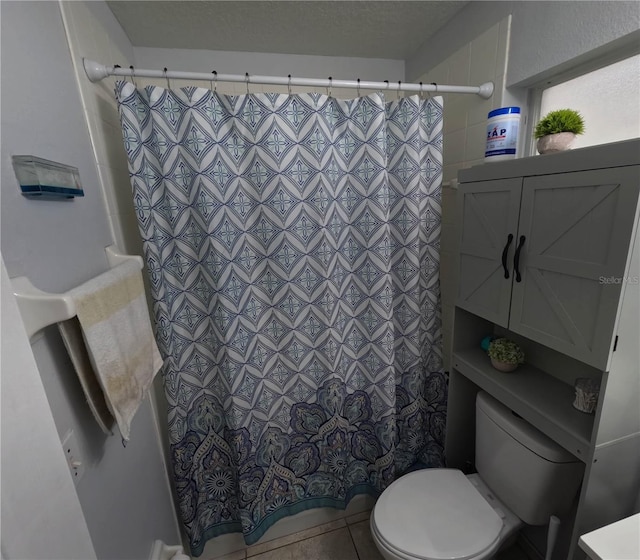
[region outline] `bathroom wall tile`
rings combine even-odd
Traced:
[[[493,97],[485,100],[477,96],[473,96],[472,103],[470,103],[467,115],[467,125],[472,126],[478,124],[486,125],[488,113],[493,109],[493,104],[494,102]]]
[[[128,161],[123,141],[122,130],[119,123],[115,126],[108,121],[104,121],[106,156],[106,162],[97,162],[114,167],[127,169]]]
[[[285,94],[289,91],[288,90],[287,86],[273,85],[267,85],[269,86],[265,86],[265,91],[272,93],[280,93]]]
[[[98,168],[101,178],[105,185],[109,187],[109,193],[107,197],[109,204],[109,214],[119,214],[134,213],[134,208],[131,190],[131,184],[128,170],[121,167],[115,167],[99,164]]]
[[[448,99],[444,105],[444,126],[443,130],[445,134],[466,128],[467,124],[467,112],[469,105],[469,101],[468,96],[459,95],[450,101]]]
[[[142,241],[139,230],[137,218],[134,212],[130,213],[120,214],[110,217],[117,220],[123,233],[123,237],[122,246],[125,253],[142,255],[143,252]]]
[[[448,81],[454,85],[469,85],[470,55],[470,44],[467,44],[447,59],[449,67],[449,72]]]
[[[499,29],[499,24],[496,24],[472,41],[470,45],[470,64],[469,79],[471,84],[479,84],[492,79],[495,74]]]
[[[494,77],[494,94],[491,99],[492,101],[492,109],[499,108],[505,106],[510,106],[505,101],[505,74],[501,74]]]
[[[457,246],[457,237],[458,231],[454,223],[450,222],[442,224],[441,233],[441,252],[454,253]]]
[[[374,560],[385,560],[375,545],[375,544],[371,535],[369,521],[367,520],[349,526],[349,530],[359,558],[361,559]]]
[[[448,302],[442,306],[442,315],[443,325],[446,325],[448,331],[450,331],[454,321],[455,299],[455,286],[451,285],[449,290],[453,295],[452,299],[453,303]]]
[[[470,161],[484,158],[484,156],[486,145],[486,122],[477,124],[467,127],[467,134],[466,139],[464,161],[465,159],[465,164]]]
[[[452,328],[455,306],[455,297],[450,297],[442,300],[441,309],[441,316],[442,320],[443,334],[447,332],[450,336]],[[453,294],[454,286],[451,286],[449,290],[449,294]]]
[[[109,214],[109,219],[113,229],[114,243],[125,253],[143,255],[142,241],[139,232],[136,214],[132,213],[117,214]]]
[[[442,191],[441,203],[442,207],[442,224],[455,224],[456,220],[457,204],[456,205],[457,195],[457,190],[446,186]]]
[[[421,80],[425,83],[430,83],[434,82],[438,84],[448,84],[450,79],[450,65],[448,61],[444,61],[427,73]]]
[[[465,161],[464,166],[465,169],[477,166],[486,164],[486,163],[483,156],[481,158],[469,160]]]
[[[69,47],[73,61],[75,65],[80,65],[83,55],[83,50],[77,38],[78,34],[76,30],[76,24],[72,12],[74,2],[61,2],[60,6],[65,25],[65,29],[71,39],[71,43]],[[85,84],[81,81],[80,86],[80,94],[82,106],[85,112],[95,110],[94,100]],[[86,83],[90,84],[87,78]]]
[[[87,91],[87,95],[95,98],[94,108],[92,112],[113,125],[119,125],[119,117],[117,109],[117,102],[115,98],[115,84],[124,78],[115,77],[108,77],[94,84],[86,80],[86,82],[83,81],[83,86]]]
[[[463,168],[463,162],[459,162],[454,164],[444,165],[443,170],[443,182],[448,182],[452,180],[457,178],[458,171]]]
[[[117,214],[109,214],[109,221],[112,232],[113,240],[114,244],[122,251],[126,253],[130,253],[126,249],[126,238],[125,229],[121,220],[121,217]]]
[[[443,326],[442,346],[443,360],[443,367],[445,371],[451,371],[451,358],[453,350],[453,328],[450,324],[446,328],[446,330]]]
[[[440,282],[441,290],[441,300],[443,311],[445,307],[452,305],[455,298],[453,288],[454,284],[451,275],[446,273],[444,270],[444,265],[447,260],[451,260],[455,257],[445,254],[441,256]]]
[[[465,145],[467,132],[465,128],[457,131],[444,135],[444,165],[450,165],[464,162],[465,158]]]
[[[325,533],[335,531],[338,529],[346,527],[346,523],[344,519],[340,519],[335,521],[321,525],[302,531],[269,541],[251,546],[247,548],[247,558],[260,557],[264,553],[285,547],[304,539],[309,539]],[[273,556],[274,559],[279,557]]]
[[[457,254],[449,252],[441,253],[440,264],[440,274],[441,284],[444,286],[453,286],[455,283],[457,264]]]
[[[358,560],[358,555],[353,543],[348,529],[345,527],[310,538],[279,548],[253,556],[248,554],[248,559],[257,560]]]
[[[93,26],[93,18],[86,5],[82,2],[66,2],[69,11],[70,19],[72,23],[77,42],[81,47],[82,51],[81,56],[96,60],[99,60],[100,51],[95,40],[95,34]]]
[[[106,123],[110,126],[120,130],[121,128],[119,115],[117,111],[117,107],[113,98],[113,93],[110,92],[106,93],[104,91],[97,94],[95,90],[91,94],[94,98],[95,109],[92,113],[98,118]]]
[[[109,60],[109,64],[118,64],[123,67],[128,67],[133,64],[134,61],[128,53],[126,53],[125,49],[120,48],[119,43],[115,42],[110,42],[108,45]]]
[[[522,88],[512,89],[506,88],[506,85],[504,83],[504,77],[503,75],[502,88],[502,106],[519,106],[523,109],[527,108],[526,107],[526,90]]]
[[[122,139],[121,129],[94,114],[88,114],[89,125],[92,134],[97,163],[104,166],[123,167],[127,167],[127,158]]]
[[[199,81],[194,81],[194,85],[197,87],[212,91],[214,86],[213,87],[212,81],[206,80],[201,80]],[[179,82],[180,87],[184,87],[186,84],[183,82]],[[260,86],[255,85],[252,85],[252,88],[256,88]]]
[[[452,288],[456,285],[458,270],[458,254],[455,252],[445,252],[441,257],[441,278],[444,289],[441,296],[445,299],[447,304],[454,304],[455,294]]]
[[[105,205],[107,210],[107,214],[111,215],[119,213],[115,196],[115,193],[111,187],[111,174],[109,168],[105,166],[96,165],[101,188],[100,190],[105,202]],[[108,190],[105,186],[109,186]]]

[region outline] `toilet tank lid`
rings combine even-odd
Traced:
[[[482,391],[477,394],[476,405],[477,409],[483,413],[508,434],[528,449],[545,460],[556,463],[565,463],[580,462],[577,458],[519,416],[506,406],[487,393]]]

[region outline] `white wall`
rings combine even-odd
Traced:
[[[530,85],[608,51],[637,41],[640,37],[640,12],[636,1],[515,1],[471,2],[459,12],[412,56],[406,62],[407,79],[412,80],[436,65],[506,16],[512,14],[512,34],[506,83],[507,87]]]
[[[0,5],[1,15],[2,172],[1,235],[2,253],[10,277],[27,275],[37,287],[47,291],[64,291],[104,271],[108,267],[103,248],[114,242],[75,78],[59,5],[55,2],[20,2],[2,1]],[[78,439],[82,457],[87,467],[84,477],[77,486],[77,494],[97,557],[101,559],[146,559],[156,537],[172,544],[179,540],[152,412],[147,398],[134,420],[131,441],[125,449],[118,436],[104,436],[92,417],[56,329],[52,326],[32,340],[32,347],[59,439],[72,428]],[[78,166],[86,197],[65,202],[29,200],[20,195],[10,159],[14,154],[30,154]],[[27,500],[22,504],[36,519],[43,510],[43,502],[57,491],[52,486],[37,499]],[[27,437],[29,426],[13,422],[9,409],[2,408],[2,424]],[[12,558],[29,558],[26,548],[14,550]],[[3,465],[15,466],[18,457],[3,455]],[[42,454],[43,467],[48,465],[48,455]],[[7,524],[11,512],[2,521]]]
[[[219,73],[240,74],[247,72],[251,74],[306,77],[313,78],[356,79],[378,81],[389,80],[392,84],[405,79],[404,64],[402,60],[315,56],[260,53],[134,47],[134,56],[136,65],[142,68],[159,69],[167,68],[176,70],[200,72],[210,72],[214,70]],[[226,93],[241,94],[246,93],[246,85],[241,84],[227,84],[226,88],[218,88]],[[287,87],[251,85],[249,91],[287,91]],[[337,97],[356,96],[356,91],[335,89],[332,94]],[[291,91],[309,92],[309,88],[295,88]],[[211,87],[206,82],[204,87]]]
[[[0,289],[2,314],[1,323],[1,408],[2,412],[1,435],[2,536],[1,542],[3,560],[21,559],[40,560],[88,560],[97,558],[58,436],[51,411],[18,309],[5,266],[2,260]]]

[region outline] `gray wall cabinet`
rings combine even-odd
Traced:
[[[465,183],[459,187],[459,214],[462,231],[460,247],[458,305],[528,338],[599,368],[606,368],[622,283],[606,283],[603,279],[624,277],[638,194],[637,183],[640,168],[633,166],[588,171]]]
[[[459,254],[450,379],[446,445],[447,465],[472,471],[475,448],[475,396],[480,389],[489,392],[584,463],[584,480],[571,512],[561,512],[562,529],[554,560],[583,558],[577,543],[579,535],[633,513],[640,503],[640,240],[638,235],[640,176],[640,139],[556,154],[483,165],[460,172],[458,198]],[[510,375],[495,370],[479,343],[486,335],[505,336],[518,342],[526,353],[526,362]],[[596,414],[586,414],[573,408],[575,379],[582,377],[596,379],[602,384]],[[541,554],[545,551],[545,529],[529,527],[522,534]]]

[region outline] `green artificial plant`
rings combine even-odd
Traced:
[[[536,139],[549,135],[564,132],[571,132],[577,135],[582,134],[585,130],[583,117],[579,112],[571,109],[562,109],[549,112],[545,117],[540,120],[536,126],[534,133]]]
[[[520,364],[524,362],[524,353],[516,343],[506,338],[501,338],[491,341],[488,350],[489,357],[499,362],[510,364]]]

